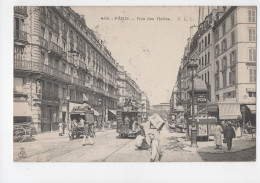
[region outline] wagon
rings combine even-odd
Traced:
[[[14,123],[13,130],[13,141],[16,142],[22,142],[28,137],[32,137],[32,131],[31,122],[26,122],[22,123]]]

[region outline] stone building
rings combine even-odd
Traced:
[[[25,106],[30,109],[31,118],[36,132],[41,132],[57,130],[59,121],[65,121],[69,120],[68,111],[75,105],[82,104],[84,100],[99,113],[103,121],[106,119],[108,109],[115,109],[118,101],[117,92],[117,69],[115,61],[111,54],[85,23],[84,17],[79,15],[69,7],[26,7],[16,6],[14,9],[14,110],[19,106]],[[16,116],[17,109],[14,113]]]

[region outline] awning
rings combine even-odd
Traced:
[[[194,90],[198,92],[199,91],[207,91],[207,87],[205,83],[206,82],[201,79],[197,78],[195,78],[194,81]]]
[[[207,104],[207,111],[211,113],[217,113],[218,111],[218,107],[216,103],[210,103],[212,104]]]
[[[238,103],[220,103],[218,104],[219,108],[219,119],[237,119],[238,116],[241,116],[240,108],[240,104]]]
[[[174,109],[178,112],[184,112],[184,108],[182,106],[178,106]]]
[[[252,114],[256,114],[256,105],[247,105],[247,106],[250,110]]]
[[[107,110],[110,112],[115,115],[116,115],[116,110]]]
[[[99,112],[95,111],[97,110],[92,109],[94,112],[94,116],[99,116],[100,115]]]
[[[13,116],[16,117],[25,117],[32,116],[32,113],[30,108],[27,102],[14,102],[13,107]]]
[[[88,100],[87,96],[83,93],[83,100],[84,102],[88,102]]]

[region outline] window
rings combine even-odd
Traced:
[[[250,68],[249,71],[249,78],[251,83],[255,83],[256,81],[256,69],[254,68]]]
[[[222,70],[225,70],[227,67],[227,59],[225,55],[222,59]]]
[[[199,43],[199,53],[201,50],[201,43]]]
[[[222,25],[222,31],[223,37],[225,35],[226,31],[226,24],[225,21]]]
[[[226,98],[235,98],[236,96],[236,91],[232,91],[230,92],[224,93],[223,96],[224,101]]]
[[[236,54],[235,50],[231,52],[230,55],[230,66],[234,65],[236,61]]]
[[[210,62],[210,52],[208,52],[208,65]]]
[[[219,45],[216,45],[215,49],[215,53],[217,57],[219,54]]]
[[[205,67],[207,64],[207,54],[205,54]]]
[[[207,81],[207,73],[205,73],[205,84]]]
[[[216,29],[215,34],[215,41],[219,40],[219,31],[220,30]]]
[[[252,9],[248,10],[248,21],[251,22],[256,22],[256,10],[250,10]]]
[[[208,46],[210,43],[210,32],[208,35]]]
[[[207,45],[207,35],[205,38],[205,48]]]
[[[216,61],[216,72],[219,72],[219,61]]]
[[[219,101],[219,95],[216,95],[216,100]]]
[[[204,67],[204,57],[202,55],[202,67]]]
[[[227,50],[227,44],[226,39],[224,39],[221,44],[222,44],[222,53]]]
[[[249,97],[256,97],[256,92],[247,92],[249,93]]]
[[[199,59],[199,67],[201,67],[201,59]]]
[[[210,83],[210,79],[209,72],[208,70],[208,83]]]
[[[41,62],[44,63],[45,63],[45,53],[43,52],[41,52]]]
[[[215,77],[215,85],[216,89],[219,89],[219,76],[217,74]]]
[[[53,33],[49,32],[49,41],[52,41],[52,34]]]
[[[231,34],[231,44],[234,45],[235,43],[235,34],[234,30]]]
[[[235,24],[235,21],[234,14],[232,14],[231,17],[231,26],[232,28]]]
[[[201,49],[203,49],[204,44],[204,40],[202,39],[201,45]]]
[[[254,28],[249,28],[249,41],[251,42],[255,42],[256,40],[256,29]]]
[[[249,61],[256,61],[256,48],[249,48]]]
[[[226,87],[227,86],[227,82],[225,81],[227,81],[226,72],[224,72],[222,73],[223,77],[223,87]]]
[[[45,29],[46,28],[42,27],[41,28],[41,29],[40,35],[43,39],[45,35]]]
[[[235,67],[231,69],[231,80],[230,85],[232,85],[236,83],[236,68]]]

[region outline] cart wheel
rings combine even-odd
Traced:
[[[23,142],[25,137],[24,135],[25,133],[24,129],[21,128],[19,129],[14,130],[13,134],[13,138],[14,142]]]

